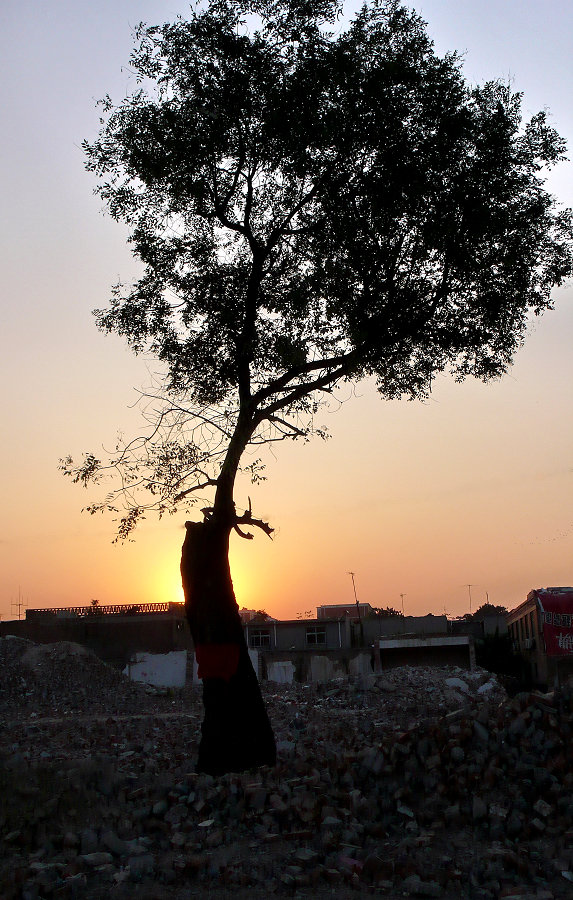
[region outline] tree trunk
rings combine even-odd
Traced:
[[[197,771],[214,775],[241,771],[262,765],[274,765],[276,758],[275,742],[256,676],[251,663],[233,589],[228,558],[230,526],[214,517],[201,523],[186,522],[187,532],[182,551],[181,568],[186,610],[203,687],[204,716],[197,767]]]

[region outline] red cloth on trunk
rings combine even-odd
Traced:
[[[237,672],[239,657],[239,645],[232,643],[213,644],[197,645],[195,651],[198,667],[198,675],[199,679],[208,678],[221,678],[227,681]]]

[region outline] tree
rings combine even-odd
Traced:
[[[250,621],[250,623],[257,623],[272,622],[276,620],[271,617],[266,611],[262,610],[257,610],[253,616]]]
[[[481,621],[490,616],[505,616],[508,612],[507,608],[501,605],[494,605],[488,602],[486,602],[473,613],[467,613],[457,618],[468,621]]]
[[[204,685],[205,716],[197,768],[219,773],[275,761],[274,741],[243,638],[227,557],[231,531],[250,539],[256,526],[271,536],[272,527],[253,515],[250,501],[237,511],[233,488],[241,465],[260,479],[262,462],[246,452],[272,441],[310,437],[319,403],[342,382],[374,377],[382,398],[426,398],[436,375],[447,370],[460,380],[470,375],[486,380],[502,375],[524,337],[528,315],[551,307],[550,290],[571,273],[571,219],[544,190],[543,169],[564,158],[564,143],[540,113],[522,124],[519,95],[497,82],[473,88],[465,84],[457,55],[436,56],[421,19],[392,0],[365,5],[346,30],[332,32],[340,11],[338,0],[211,0],[186,21],[139,29],[131,63],[140,87],[117,105],[105,98],[99,137],[84,148],[111,216],[128,224],[133,252],[143,263],[143,273],[133,286],[116,285],[109,309],[97,311],[98,327],[124,335],[134,352],[154,355],[162,365],[161,385],[144,396],[150,431],[132,442],[122,443],[106,462],[88,453],[80,463],[63,460],[64,471],[83,485],[117,473],[119,485],[89,510],[110,509],[120,513],[119,537],[124,539],[151,508],[170,513],[208,496],[200,521],[188,521],[181,565],[187,612]]]
[[[481,621],[490,616],[505,616],[508,612],[507,608],[501,605],[495,605],[488,602],[481,605],[473,614],[472,618],[476,621]]]
[[[403,617],[403,613],[391,607],[388,606],[384,608],[374,608],[367,618],[378,618]]]

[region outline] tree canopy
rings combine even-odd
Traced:
[[[388,606],[384,608],[374,608],[372,612],[367,615],[366,618],[378,618],[403,617],[404,614],[400,611],[392,607]]]
[[[420,17],[393,0],[377,0],[363,7],[346,29],[341,27],[337,0],[212,0],[183,19],[157,27],[139,26],[131,63],[139,87],[119,103],[104,99],[100,135],[84,147],[110,215],[129,226],[132,251],[144,263],[141,277],[132,286],[116,285],[109,308],[97,312],[98,327],[124,335],[133,351],[154,356],[162,363],[162,387],[147,398],[151,430],[104,461],[89,453],[79,465],[65,459],[63,469],[77,481],[97,480],[112,469],[120,474],[119,488],[90,509],[120,509],[123,538],[150,506],[170,512],[212,489],[226,504],[245,447],[266,441],[310,436],[320,399],[342,381],[373,377],[383,398],[426,398],[438,372],[489,380],[503,374],[523,340],[529,316],[551,307],[550,290],[572,272],[571,218],[544,189],[545,169],[564,158],[565,145],[542,112],[523,122],[520,95],[499,81],[472,87],[465,82],[458,55],[437,56]],[[249,508],[234,525],[258,525]],[[261,477],[256,459],[250,458],[251,476]]]
[[[467,613],[458,618],[469,621],[482,621],[486,618],[492,616],[503,616],[507,615],[508,611],[506,607],[501,605],[495,605],[488,602],[482,605],[473,613]]]

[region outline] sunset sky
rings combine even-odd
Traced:
[[[113,545],[114,523],[106,516],[91,517],[80,510],[100,495],[72,485],[58,472],[58,458],[113,446],[118,430],[131,437],[140,428],[135,389],[147,385],[153,361],[133,357],[121,339],[97,332],[90,310],[106,305],[111,284],[134,277],[138,269],[125,244],[126,230],[103,214],[91,174],[85,173],[81,142],[98,132],[96,100],[108,92],[116,101],[135,87],[127,66],[134,26],[141,20],[157,25],[187,12],[188,4],[177,0],[21,1],[3,4],[0,14],[0,62],[3,135],[0,156],[1,202],[1,283],[0,368],[2,392],[0,539],[0,615],[4,620],[18,617],[18,602],[34,607],[180,600],[179,559],[186,515],[163,520],[147,519],[130,545]],[[368,382],[346,390],[322,418],[331,440],[281,446],[267,458],[267,482],[255,488],[242,482],[237,492],[238,507],[253,499],[253,512],[277,528],[273,542],[261,534],[249,543],[233,537],[232,564],[238,603],[282,618],[295,617],[326,603],[352,602],[352,570],[359,600],[377,606],[404,607],[406,614],[463,614],[487,601],[513,608],[531,588],[573,584],[573,285],[555,292],[555,310],[532,322],[529,338],[508,375],[495,385],[439,379],[428,403],[382,402]],[[439,53],[454,49],[465,53],[465,76],[472,84],[500,76],[523,93],[526,116],[545,108],[573,151],[573,4],[568,0],[427,0],[412,5],[424,16]],[[573,205],[573,163],[564,163],[551,175],[550,188],[565,205]]]

